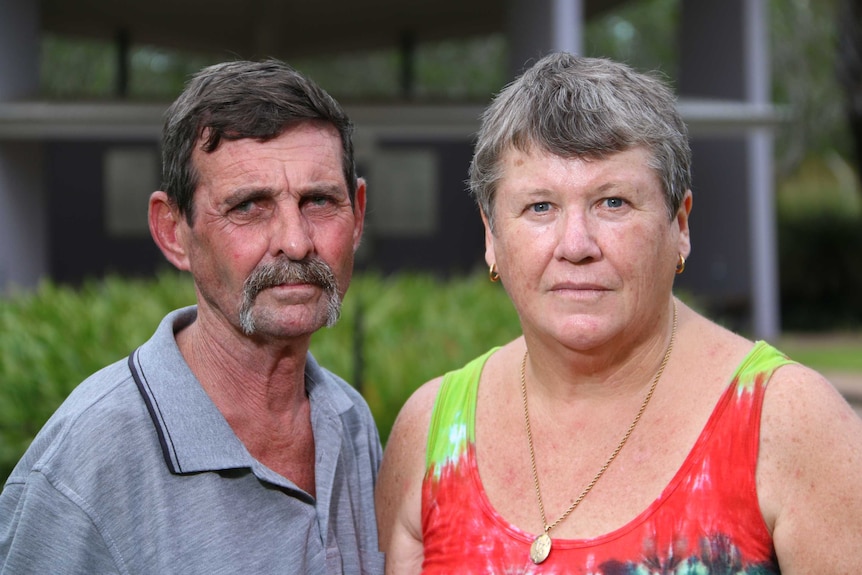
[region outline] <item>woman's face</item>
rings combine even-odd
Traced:
[[[666,312],[679,255],[688,256],[690,249],[688,223],[692,195],[688,192],[675,218],[669,220],[663,188],[655,171],[648,166],[649,154],[645,149],[635,148],[599,159],[562,158],[543,151],[522,152],[511,148],[502,158],[503,176],[499,182],[494,203],[495,230],[491,232],[486,222],[486,261],[497,266],[503,283],[518,312],[525,335],[555,340],[568,348],[583,350],[645,336]]]

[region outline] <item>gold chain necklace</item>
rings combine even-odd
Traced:
[[[532,475],[543,526],[543,533],[536,538],[531,545],[530,552],[530,558],[534,564],[540,564],[547,558],[551,550],[551,539],[548,532],[568,517],[588,494],[618,455],[641,418],[655,390],[658,382],[667,364],[673,348],[677,326],[677,308],[674,300],[673,305],[673,321],[671,337],[663,359],[647,393],[636,415],[621,440],[605,463],[579,495],[559,518],[551,524],[547,523],[545,511],[540,489],[527,401],[526,382],[526,366],[529,350],[526,350],[521,364],[521,391],[523,400],[525,424],[530,453]]]

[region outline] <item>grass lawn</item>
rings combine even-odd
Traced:
[[[846,333],[812,334],[783,334],[776,343],[777,347],[793,359],[820,371],[835,371],[858,372],[862,375],[862,332],[848,332]]]

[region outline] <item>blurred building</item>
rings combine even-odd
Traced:
[[[265,0],[251,4],[229,0],[0,0],[0,291],[32,286],[45,277],[68,283],[107,273],[150,274],[165,263],[147,234],[145,214],[148,194],[159,186],[158,140],[165,104],[135,104],[120,100],[98,104],[47,102],[38,100],[40,38],[42,33],[116,39],[122,48],[132,42],[172,48],[230,53],[249,58],[272,55],[289,60],[301,55],[400,45],[407,53],[403,81],[406,94],[410,88],[409,51],[412,38],[447,39],[505,32],[512,78],[526,62],[553,50],[581,52],[584,21],[631,0],[445,0],[406,2],[384,0],[309,2]],[[680,109],[691,129],[694,160],[693,254],[677,285],[696,295],[705,306],[743,320],[739,326],[762,338],[776,335],[779,326],[774,222],[771,126],[778,116],[770,104],[767,0],[682,0],[678,36]],[[459,274],[484,266],[482,225],[464,184],[482,105],[422,105],[405,102],[345,107],[357,126],[356,149],[360,171],[370,182],[369,222],[359,265],[384,271],[419,270]]]

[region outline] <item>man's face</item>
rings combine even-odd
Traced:
[[[183,219],[176,230],[187,254],[187,266],[195,280],[199,302],[199,319],[226,325],[257,338],[274,339],[308,336],[321,327],[333,323],[351,278],[354,254],[362,233],[365,202],[365,188],[361,181],[352,204],[342,169],[342,150],[340,138],[333,126],[318,122],[305,122],[290,128],[277,138],[264,142],[251,139],[224,140],[216,151],[207,154],[196,148],[192,157],[200,178],[194,197],[194,223],[190,228]]]

